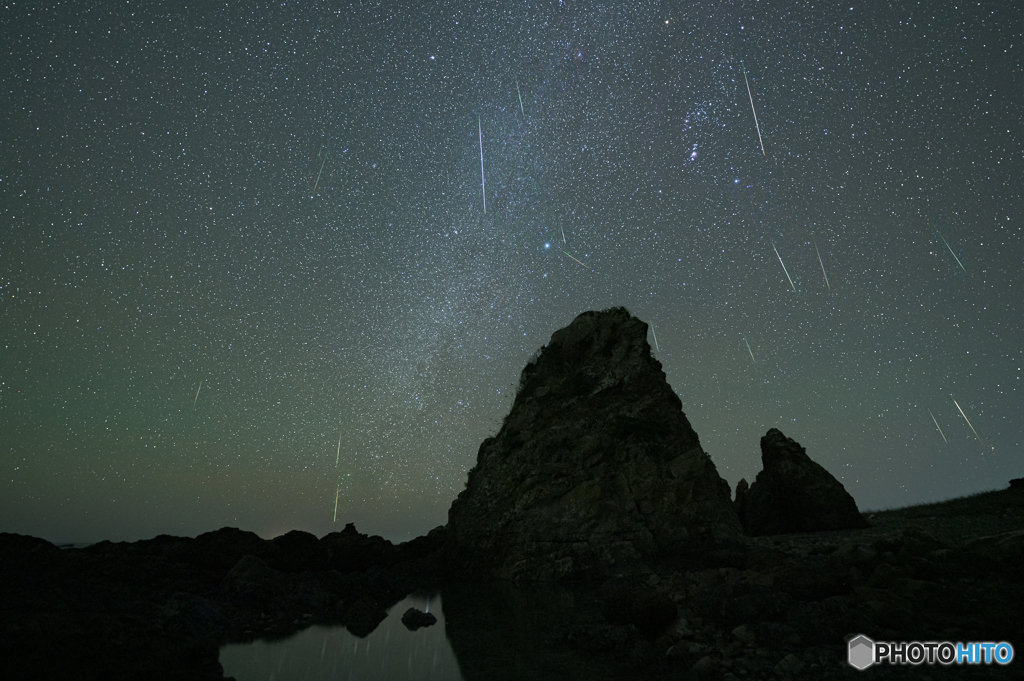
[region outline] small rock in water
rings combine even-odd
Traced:
[[[419,628],[433,625],[437,622],[437,618],[431,613],[425,613],[414,608],[410,608],[402,615],[402,622],[410,631],[414,631]]]

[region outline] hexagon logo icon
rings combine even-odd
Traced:
[[[848,663],[855,668],[859,670],[863,670],[872,665],[874,661],[874,642],[870,639],[863,635],[859,635],[848,642]]]

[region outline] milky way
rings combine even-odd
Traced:
[[[527,358],[580,312],[622,305],[658,330],[649,340],[703,445],[731,485],[760,471],[758,439],[771,426],[800,441],[868,510],[995,489],[1024,474],[1021,182],[1024,159],[1024,18],[1011,2],[984,2],[967,7],[776,2],[582,3],[370,3],[178,8],[153,3],[13,5],[3,15],[0,274],[0,528],[67,542],[199,533],[229,524],[270,536],[295,527],[322,534],[351,521],[361,530],[403,540],[443,523],[484,438],[497,432]]]

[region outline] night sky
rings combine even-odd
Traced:
[[[0,14],[3,40],[0,157],[0,529],[66,543],[195,534],[228,525],[271,536],[296,528],[321,535],[354,521],[359,530],[403,541],[444,523],[483,439],[497,432],[529,356],[582,311],[623,305],[654,328],[648,338],[703,445],[731,485],[760,471],[759,436],[777,426],[841,481],[865,511],[1001,488],[1024,473],[1024,200],[1024,14],[1014,2],[552,2],[193,3],[118,2],[8,3]]]

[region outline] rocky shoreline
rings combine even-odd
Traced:
[[[1008,642],[1021,650],[1024,642],[1024,485],[950,501],[864,515],[842,485],[796,442],[773,427],[760,441],[763,469],[751,485],[741,480],[734,497],[693,430],[646,341],[647,325],[618,308],[581,314],[526,365],[513,408],[495,437],[486,439],[446,525],[402,545],[360,534],[352,525],[321,538],[297,530],[270,540],[230,527],[191,538],[161,536],[145,541],[63,550],[41,539],[0,533],[0,653],[14,678],[132,679],[222,679],[218,650],[223,644],[284,637],[314,624],[345,625],[354,636],[367,636],[386,617],[385,610],[413,591],[440,590],[448,637],[466,679],[854,679],[859,673],[847,663],[847,642],[861,634],[878,641]],[[874,679],[1024,678],[1024,661],[1008,665],[876,666],[869,671]],[[409,623],[427,623],[409,612]]]
[[[1023,489],[1012,488],[939,504],[868,514],[865,529],[747,538],[751,550],[732,566],[675,574],[661,590],[680,605],[681,620],[668,634],[672,641],[666,656],[706,654],[695,661],[692,670],[713,670],[724,678],[859,678],[860,672],[847,665],[846,641],[858,633],[880,641],[1009,641],[1017,648],[1024,639],[1024,496]],[[990,667],[872,667],[868,673],[880,678],[1022,678],[1024,670],[1019,661],[1006,668]]]
[[[165,536],[133,543],[103,543],[81,549],[60,549],[38,538],[1,534],[2,650],[11,678],[134,679],[223,679],[217,653],[223,644],[285,637],[313,624],[344,625],[357,635],[366,635],[384,618],[384,610],[415,589],[438,589],[443,595],[449,637],[466,678],[525,678],[501,674],[502,654],[516,660],[512,668],[533,678],[556,678],[572,669],[589,669],[593,678],[854,679],[859,673],[846,664],[845,640],[858,633],[880,640],[1024,641],[1024,489],[1012,488],[948,502],[869,514],[865,529],[752,537],[707,553],[704,565],[654,564],[642,572],[585,583],[512,585],[504,582],[446,583],[442,564],[444,529],[400,546],[347,529],[320,539],[297,532],[269,541],[229,528],[191,539]],[[1006,667],[875,667],[869,673],[879,678],[1020,678],[1021,667],[1017,661]],[[508,637],[528,638],[511,648]]]
[[[193,539],[167,536],[131,543],[102,542],[82,549],[61,549],[43,540],[14,534],[0,534],[1,651],[13,678],[135,679],[144,678],[222,679],[218,648],[228,643],[285,637],[312,624],[344,625],[359,636],[370,632],[386,616],[385,609],[417,587],[438,587],[441,575],[440,548],[444,534],[440,531],[397,546],[381,538],[358,534],[350,524],[345,531],[319,538],[297,530],[268,541],[234,528],[225,528]]]
[[[1017,647],[1024,638],[1024,583],[1019,568],[1024,551],[1024,490],[1011,488],[948,502],[872,514],[865,529],[754,537],[707,556],[708,565],[679,568],[664,563],[642,574],[614,577],[568,596],[551,593],[531,600],[554,603],[545,614],[500,625],[491,624],[490,635],[470,613],[459,613],[459,602],[444,596],[449,636],[460,660],[473,659],[472,646],[462,640],[490,636],[489,642],[475,641],[476,647],[498,647],[498,641],[521,629],[545,629],[532,642],[533,651],[516,659],[520,669],[532,659],[528,678],[565,678],[574,669],[586,670],[588,679],[857,679],[868,673],[873,678],[914,679],[1021,678],[1019,661],[1007,666],[875,666],[861,673],[847,664],[846,642],[857,634],[891,641],[1008,641]],[[536,612],[541,606],[518,603],[513,595],[504,595],[504,609]],[[489,669],[465,678],[503,678]],[[459,630],[462,617],[474,622],[467,633]],[[573,651],[577,656],[565,659],[558,652]]]

